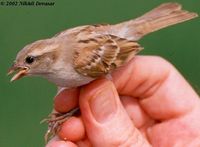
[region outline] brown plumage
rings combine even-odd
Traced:
[[[77,71],[82,74],[86,76],[97,77],[107,73],[120,66],[131,59],[135,54],[139,52],[142,48],[136,41],[148,33],[153,32],[168,26],[188,20],[193,18],[197,16],[195,13],[191,13],[182,9],[181,5],[176,3],[167,3],[163,4],[137,19],[125,22],[113,26],[105,25],[107,26],[101,25],[89,26],[81,31],[82,34],[84,31],[94,33],[93,30],[98,30],[99,34],[100,35],[90,36],[90,38],[84,37],[84,40],[79,40],[80,46],[75,52],[74,61],[74,66]],[[108,33],[103,34],[101,30],[103,27]]]
[[[104,24],[82,26],[66,30],[49,39],[40,40],[28,45],[18,53],[15,63],[11,69],[11,72],[15,70],[23,70],[23,75],[21,71],[11,79],[14,80],[26,75],[38,75],[46,78],[60,87],[76,87],[90,82],[100,76],[105,75],[132,59],[142,48],[137,42],[142,37],[150,33],[166,27],[175,24],[197,17],[197,14],[183,10],[180,4],[176,3],[165,3],[142,16],[141,17],[114,25]],[[29,58],[35,61],[32,63],[26,63],[30,62]]]
[[[120,38],[116,36],[110,35],[101,35],[94,38],[90,38],[87,40],[80,40],[79,42],[81,47],[75,51],[74,58],[74,68],[80,73],[86,76],[90,76],[95,78],[108,73],[112,70],[126,62],[130,59],[138,52],[142,49],[138,43],[134,41],[130,41],[126,39]]]
[[[184,10],[183,10],[181,5],[177,3],[166,3],[162,4],[156,8],[155,8],[149,12],[138,18],[125,22],[115,25],[114,29],[121,30],[121,32],[120,31],[119,31],[118,35],[124,38],[129,39],[138,40],[144,36],[150,33],[161,29],[172,25],[186,21],[194,18],[198,16],[196,13],[191,12]],[[123,32],[124,30],[124,33],[121,33]]]

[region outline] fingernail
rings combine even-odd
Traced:
[[[92,113],[95,119],[99,122],[104,122],[106,121],[114,115],[117,108],[115,99],[116,95],[115,93],[116,93],[114,88],[110,81],[106,83],[102,84],[98,87],[97,88],[94,95],[91,98],[89,102]]]

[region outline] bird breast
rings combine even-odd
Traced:
[[[90,77],[84,76],[75,71],[73,66],[70,63],[66,64],[66,63],[64,64],[65,66],[62,65],[62,63],[60,63],[56,65],[53,66],[56,66],[55,71],[50,74],[46,75],[45,78],[46,78],[51,82],[55,83],[56,85],[60,87],[64,87],[71,88],[76,87],[87,84],[88,83],[95,79]]]

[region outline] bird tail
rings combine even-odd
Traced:
[[[118,30],[118,31],[117,35],[120,37],[133,40],[138,40],[142,37],[150,33],[161,29],[172,25],[186,21],[194,18],[198,16],[198,14],[184,10],[182,10],[182,6],[180,4],[176,3],[166,3],[162,4],[156,8],[147,13],[140,17],[136,19],[124,22],[114,25],[114,29]]]

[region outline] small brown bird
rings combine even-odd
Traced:
[[[13,73],[14,71],[18,71],[10,81],[13,81],[25,76],[41,76],[56,84],[59,87],[65,87],[69,88],[73,87],[77,87],[88,83],[103,75],[106,75],[115,69],[131,59],[140,51],[144,49],[136,42],[144,36],[150,33],[166,27],[192,19],[198,16],[196,13],[193,13],[183,10],[180,4],[176,3],[165,3],[140,17],[133,20],[128,21],[113,25],[86,25],[66,30],[56,35],[51,38],[37,41],[26,46],[18,53],[13,65],[10,69],[9,74]],[[50,131],[56,128],[55,124],[50,123]]]

